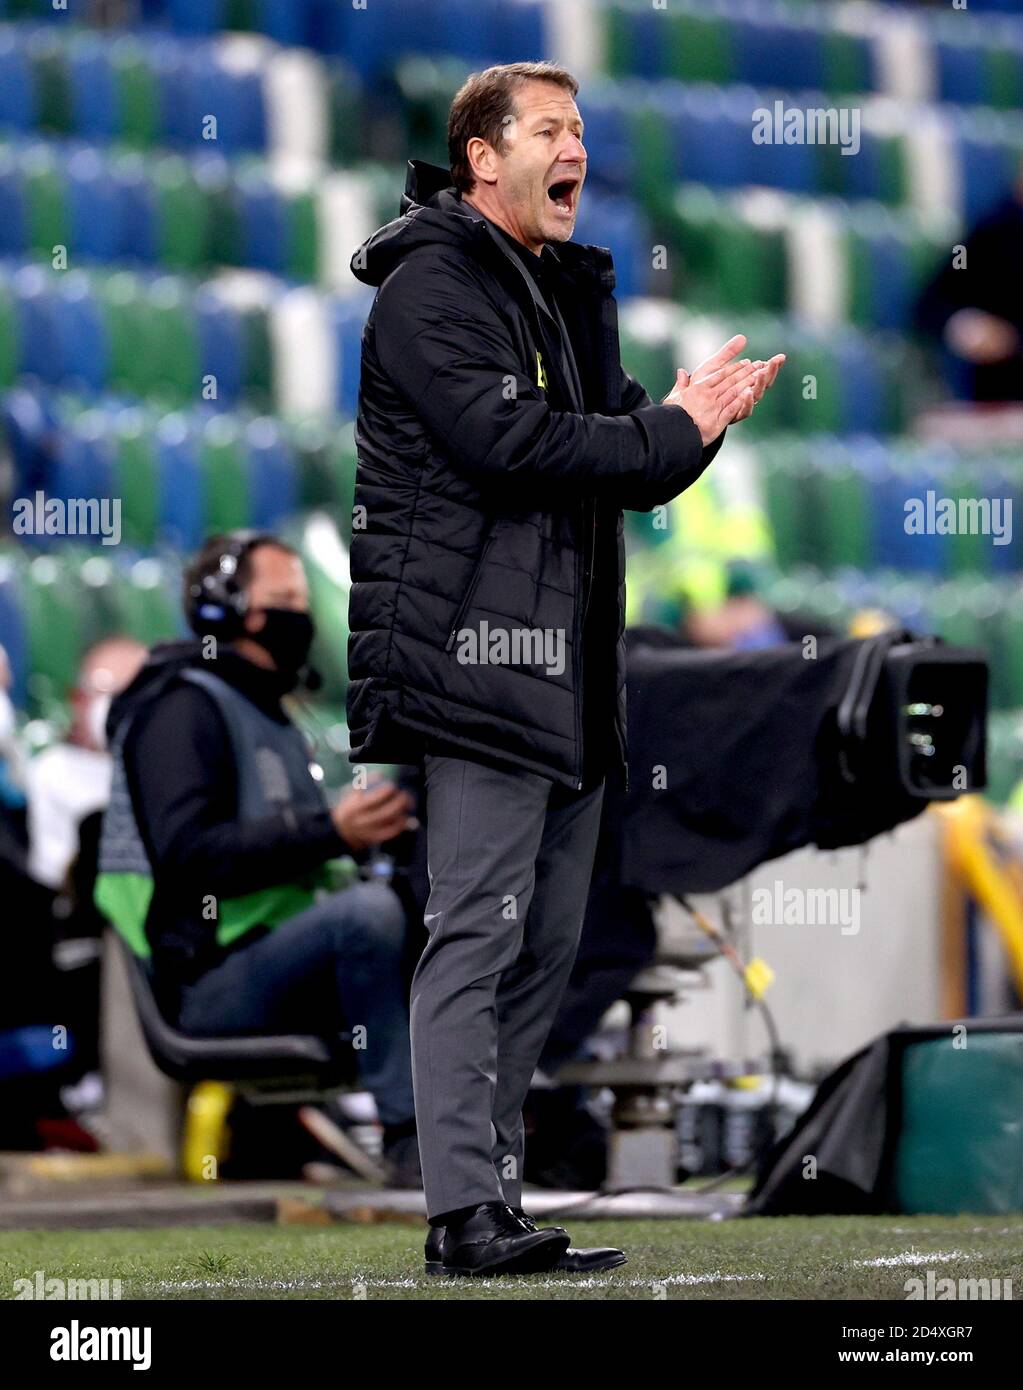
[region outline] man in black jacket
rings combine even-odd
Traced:
[[[388,1166],[399,1185],[418,1185],[406,990],[403,983],[404,918],[398,897],[381,882],[360,882],[335,892],[330,861],[365,852],[408,829],[412,798],[390,783],[348,792],[330,806],[315,775],[304,740],[281,701],[299,682],[314,631],[306,577],[299,555],[277,538],[261,532],[211,537],[185,572],[185,609],[199,640],[157,646],[133,683],[114,701],[108,723],[114,780],[101,838],[96,903],[148,967],[161,1008],[184,1032],[198,1036],[298,1032],[329,1037],[350,1029],[360,1076],[376,1100]]]
[[[411,1019],[416,1108],[431,1236],[426,1245],[428,1270],[473,1273],[605,1268],[625,1260],[620,1251],[572,1252],[561,1228],[541,1232],[522,1210],[522,1103],[577,950],[607,768],[625,761],[624,560],[622,510],[666,503],[701,475],[728,424],[749,414],[781,364],[735,361],[746,340],[736,337],[657,404],[621,369],[610,254],[569,243],[587,163],[573,77],[553,64],[515,64],[474,75],[456,95],[449,120],[450,172],[413,164],[401,217],[378,231],[353,257],[353,273],[379,290],[364,333],[357,441],[359,458],[352,538],[348,709],[353,759],[424,763],[431,893],[425,918],[430,937],[413,980]]]

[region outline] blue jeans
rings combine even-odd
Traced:
[[[407,998],[402,984],[401,961],[406,924],[398,896],[385,884],[360,882],[299,913],[249,945],[241,945],[184,991],[178,1021],[181,1031],[194,1036],[295,1033],[323,1036],[363,1026],[355,1053],[361,1082],[373,1095],[382,1124],[400,1124],[414,1118]]]

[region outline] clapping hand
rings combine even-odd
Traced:
[[[683,369],[678,370],[675,384],[662,403],[681,407],[689,414],[700,431],[704,446],[709,445],[728,425],[750,417],[757,403],[774,382],[785,359],[785,354],[778,354],[767,361],[745,359],[733,360],[746,344],[746,337],[740,334],[733,337],[690,374]]]

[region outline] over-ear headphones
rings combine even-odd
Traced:
[[[259,531],[248,529],[232,532],[223,546],[215,564],[189,585],[187,615],[190,627],[197,636],[213,635],[222,640],[230,640],[242,634],[248,605],[246,596],[237,580],[237,573],[244,556],[257,545],[274,539]]]

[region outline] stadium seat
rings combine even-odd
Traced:
[[[303,1035],[213,1037],[195,1038],[180,1032],[165,1020],[155,1000],[145,964],[118,937],[118,944],[129,974],[132,996],[147,1046],[157,1067],[171,1079],[193,1085],[210,1079],[241,1084],[247,1091],[286,1089],[292,1094],[303,1090],[313,1094],[336,1088],[354,1079],[354,1051],[340,1044],[333,1046],[325,1039]],[[340,1040],[351,1039],[351,1033],[338,1035]]]
[[[0,643],[7,655],[12,677],[11,697],[16,705],[23,708],[28,699],[29,643],[25,620],[21,576],[13,555],[9,553],[0,553]]]
[[[112,434],[114,454],[113,467],[116,492],[121,499],[122,513],[122,529],[125,541],[130,545],[151,548],[160,540],[160,484],[152,421],[141,408],[123,407],[110,412],[109,425]]]
[[[249,524],[260,530],[276,530],[299,510],[301,503],[294,457],[276,422],[268,417],[259,417],[246,426],[242,443],[249,504]]]
[[[205,504],[199,448],[194,429],[190,428],[184,416],[177,413],[163,418],[156,430],[156,458],[160,487],[160,532],[175,548],[186,551],[199,547],[205,533]]]
[[[203,529],[205,534],[221,533],[243,528],[251,524],[251,507],[249,489],[249,474],[236,421],[224,415],[213,415],[206,421],[201,433],[199,449],[203,483]]]

